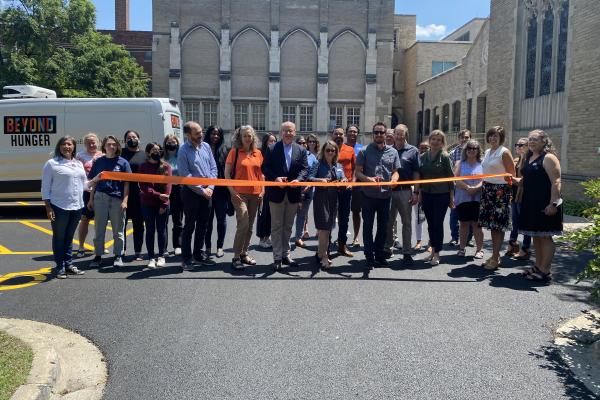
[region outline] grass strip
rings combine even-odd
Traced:
[[[20,340],[0,330],[0,400],[8,400],[16,390],[20,386],[25,383],[28,375],[30,371],[33,357],[33,352],[29,347]]]

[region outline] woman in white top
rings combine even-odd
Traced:
[[[75,159],[76,149],[76,141],[73,137],[65,136],[58,141],[52,158],[46,162],[43,168],[42,183],[42,197],[44,201],[48,218],[51,222],[53,233],[52,243],[53,253],[56,264],[56,278],[66,278],[67,273],[80,275],[84,273],[72,265],[72,241],[84,206],[83,193],[88,187],[87,177],[82,163]]]
[[[500,254],[505,232],[511,230],[510,209],[512,194],[511,186],[506,182],[510,181],[502,176],[494,178],[486,178],[483,183],[479,213],[479,225],[491,230],[492,242],[492,256],[482,266],[490,271],[501,267]],[[486,134],[486,142],[492,147],[486,150],[482,164],[483,174],[495,174],[508,173],[514,176],[515,170],[512,155],[506,147],[502,146],[505,140],[505,129],[500,126],[494,126]]]
[[[100,146],[100,141],[98,137],[95,133],[89,133],[84,136],[83,141],[86,150],[81,151],[76,155],[76,159],[80,161],[83,165],[86,175],[89,173],[95,160],[103,155],[99,148]],[[77,257],[85,257],[85,241],[88,233],[90,221],[94,219],[94,211],[86,207],[90,199],[90,190],[85,190],[83,196],[84,206],[78,231],[79,247],[77,253]]]

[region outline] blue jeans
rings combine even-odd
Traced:
[[[64,210],[52,204],[51,205],[55,215],[55,220],[51,223],[53,232],[52,243],[53,254],[56,264],[58,270],[68,267],[72,265],[72,250],[74,234],[80,219],[81,219],[82,209],[76,210]]]
[[[296,216],[295,227],[295,236],[296,240],[301,239],[304,231],[304,225],[308,217],[308,213],[313,199],[313,192],[309,191],[303,195],[303,199],[301,205],[298,209]]]
[[[340,188],[338,192],[338,246],[347,244],[347,236],[350,214],[351,208],[352,194],[352,190],[348,190],[344,188]]]
[[[376,259],[381,259],[385,258],[384,247],[387,234],[387,223],[389,215],[391,199],[376,199],[363,196],[362,208],[363,220],[363,238],[365,258],[369,261]],[[375,214],[377,219],[377,230],[374,244],[373,237],[373,228],[375,220]]]
[[[433,250],[433,252],[437,253],[441,251],[443,247],[444,235],[444,221],[446,213],[450,203],[450,193],[432,193],[422,192],[422,206],[427,222],[429,236]]]
[[[519,226],[518,225],[520,217],[520,209],[521,211],[520,203],[514,203],[514,201],[511,205],[512,229],[510,235],[510,243],[512,244],[516,242],[518,238],[518,230]],[[531,246],[531,237],[527,235],[523,235],[523,239],[522,248],[524,250],[528,250]]]
[[[163,256],[165,252],[167,244],[167,227],[169,212],[169,207],[167,207],[165,212],[161,214],[159,213],[160,208],[149,206],[142,204],[141,207],[141,211],[145,223],[146,231],[145,239],[146,241],[146,246],[149,258],[155,258],[154,247],[154,243],[155,231],[157,235],[158,247],[158,253],[159,257]]]
[[[216,187],[211,200],[212,205],[208,219],[205,240],[205,249],[207,253],[211,252],[212,243],[213,221],[216,215],[217,227],[217,248],[223,248],[227,224],[226,225],[227,218],[226,211],[229,195],[227,187]]]

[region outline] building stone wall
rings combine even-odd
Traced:
[[[474,18],[462,26],[454,31],[450,34],[442,39],[442,41],[454,41],[462,37],[464,34],[469,33],[469,38],[465,41],[474,41],[477,36],[478,36],[481,29],[487,20],[487,18]]]
[[[394,38],[395,44],[393,62],[392,91],[392,126],[405,121],[405,79],[405,63],[406,51],[416,40],[416,15],[394,15]]]
[[[244,121],[252,124],[253,114],[262,113],[262,108],[253,106],[253,102],[261,102],[265,107],[266,130],[277,130],[282,120],[283,107],[289,115],[297,103],[295,119],[303,118],[306,131],[324,132],[329,130],[331,105],[339,106],[343,113],[337,120],[345,126],[351,118],[357,118],[356,107],[360,109],[360,129],[369,131],[373,122],[380,119],[390,123],[393,70],[393,16],[394,2],[389,0],[193,0],[154,0],[153,4],[154,58],[153,73],[156,77],[153,87],[156,96],[169,96],[183,101],[184,113],[188,104],[195,119],[210,118],[227,130]],[[239,110],[247,110],[247,116]]]

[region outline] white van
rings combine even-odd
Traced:
[[[13,98],[56,98],[57,96],[55,91],[48,89],[36,86],[30,85],[15,85],[11,86],[4,86],[2,93],[2,97],[6,99]]]
[[[168,134],[175,134],[182,140],[181,114],[176,101],[164,98],[92,98],[88,99],[72,98],[61,98],[57,99],[17,99],[0,101],[0,199],[40,199],[40,195],[42,167],[53,152],[59,138],[69,134],[77,139],[77,151],[83,150],[83,136],[90,132],[96,133],[101,139],[107,135],[114,135],[122,142],[125,131],[134,130],[141,134],[141,145],[154,141],[162,144],[164,137]]]

